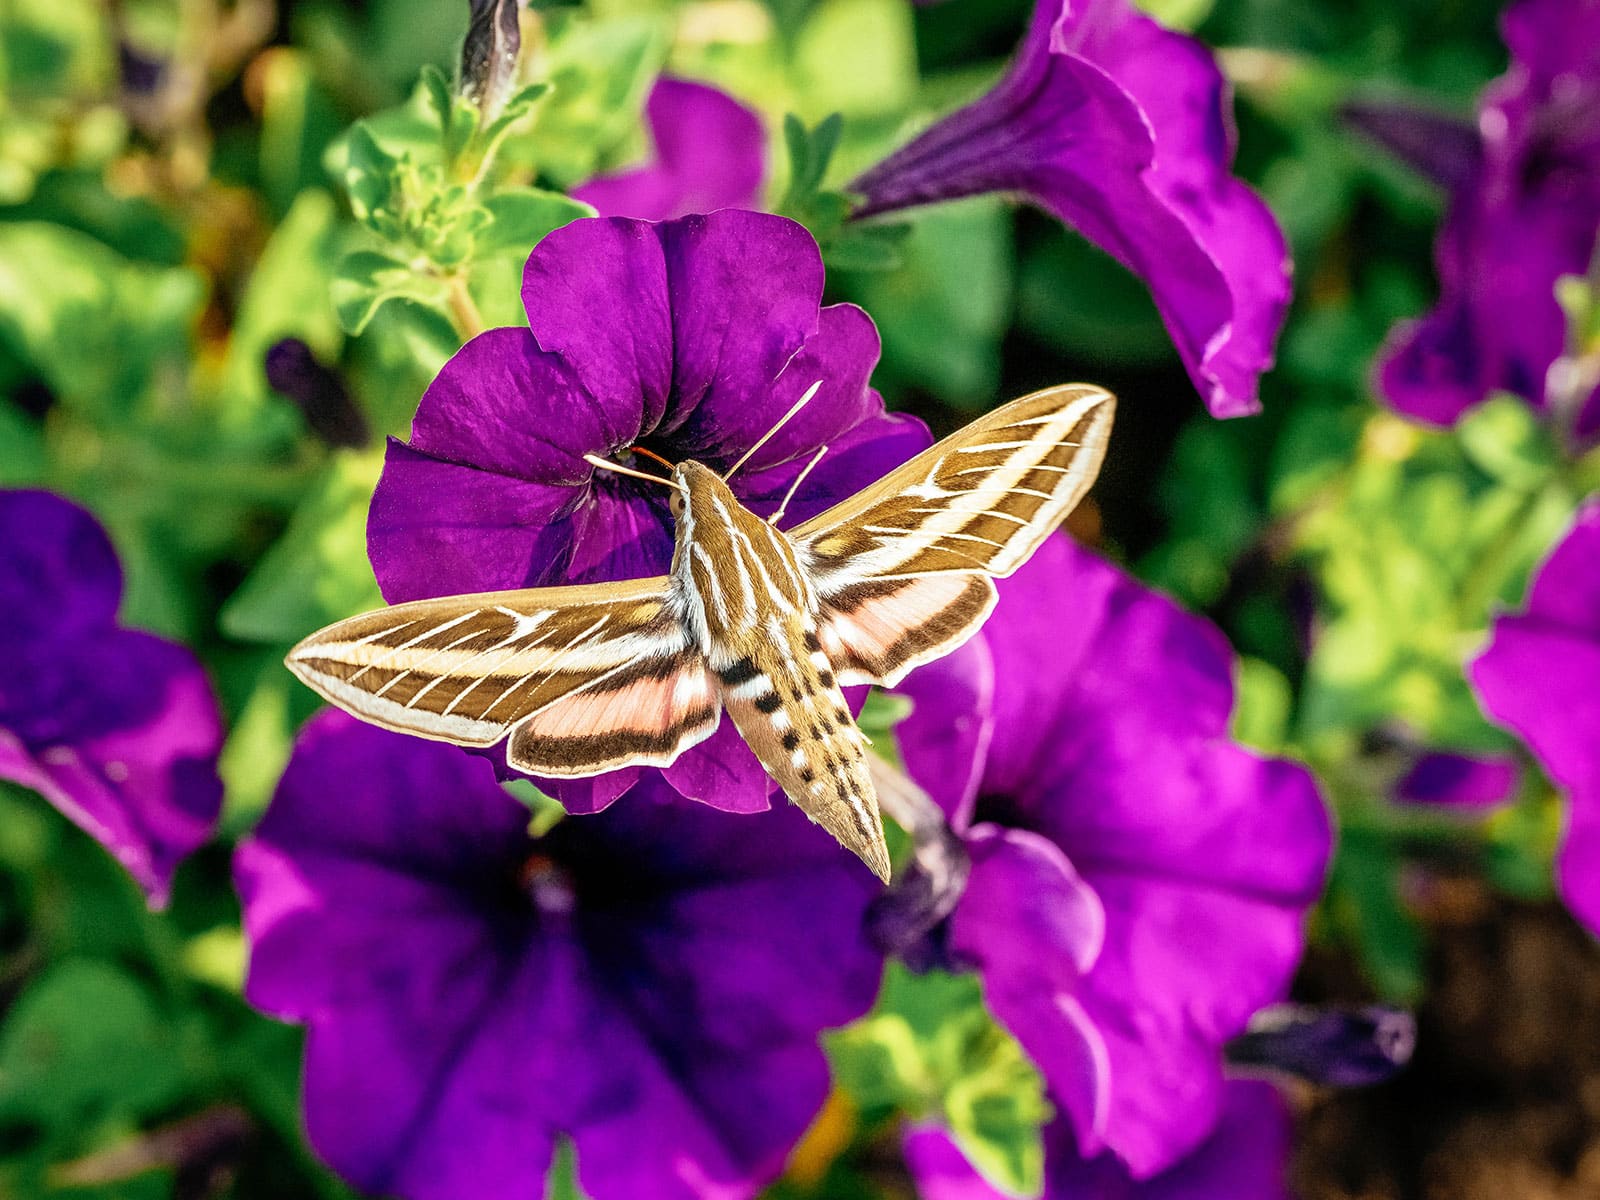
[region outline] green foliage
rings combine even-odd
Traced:
[[[964,1153],[985,1178],[1010,1195],[1037,1195],[1043,1182],[1043,1153],[1039,1130],[1052,1115],[1038,1073],[1014,1039],[996,1024],[983,1004],[975,977],[931,972],[918,976],[892,964],[877,1005],[870,1016],[829,1038],[828,1048],[837,1083],[867,1116],[897,1111],[917,1120],[935,1119],[948,1128]]]
[[[342,144],[340,175],[354,216],[368,232],[364,245],[347,253],[336,266],[330,287],[339,320],[346,332],[359,337],[382,307],[393,301],[406,302],[454,323],[459,335],[470,336],[482,327],[478,298],[484,279],[502,280],[496,266],[519,265],[533,245],[549,231],[594,210],[561,194],[523,185],[496,187],[497,158],[509,134],[535,116],[551,85],[536,82],[516,91],[493,120],[481,125],[477,107],[454,93],[440,71],[428,68],[409,104],[356,125]]]

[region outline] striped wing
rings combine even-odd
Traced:
[[[393,730],[466,746],[489,746],[509,736],[508,763],[519,770],[550,776],[587,776],[626,764],[665,765],[716,730],[721,711],[716,682],[668,601],[667,580],[655,578],[620,583],[457,596],[403,604],[352,617],[312,635],[292,650],[286,664],[300,679],[333,703],[374,724]]]
[[[977,631],[996,602],[992,578],[1007,576],[1025,561],[1089,490],[1105,453],[1115,406],[1112,394],[1088,385],[1065,385],[1031,394],[994,410],[916,457],[886,477],[789,533],[804,553],[821,606],[820,637],[843,683],[895,683],[917,665],[946,654]]]

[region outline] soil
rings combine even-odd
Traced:
[[[1293,1183],[1301,1200],[1600,1200],[1600,946],[1557,903],[1531,904],[1497,895],[1475,880],[1446,878],[1432,882],[1417,909],[1431,936],[1428,985],[1418,1009],[1418,1047],[1411,1065],[1384,1086],[1308,1097],[1301,1116]],[[1297,993],[1318,1003],[1370,1001],[1351,962],[1337,954],[1318,950],[1309,959]]]

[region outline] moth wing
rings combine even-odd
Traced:
[[[995,604],[992,578],[1009,575],[1028,558],[1089,490],[1104,457],[1116,403],[1112,394],[1088,385],[1065,385],[1030,394],[988,413],[865,489],[789,532],[808,563],[820,604],[819,635],[843,683],[895,683],[916,666],[950,652],[977,631]]]
[[[668,581],[659,577],[626,583],[474,594],[413,602],[362,614],[322,629],[296,646],[285,661],[292,672],[326,699],[363,719],[388,729],[467,746],[489,746],[510,735],[508,762],[534,774],[586,776],[627,764],[665,765],[715,730],[721,713],[714,679],[668,601]]]

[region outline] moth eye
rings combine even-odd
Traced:
[[[669,495],[669,509],[674,519],[678,519],[682,516],[683,508],[683,498],[681,493],[675,490]]]

